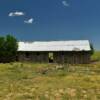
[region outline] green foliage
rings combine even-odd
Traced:
[[[91,52],[91,54],[94,54],[94,49],[92,44],[90,44]]]
[[[0,62],[3,61],[4,61],[4,55],[6,55],[4,51],[5,51],[5,46],[4,48],[5,44],[5,38],[4,37],[0,37]]]
[[[17,47],[17,42],[16,38],[10,35],[5,36],[7,37],[0,37],[0,62],[10,62],[15,61],[17,52],[18,45]]]

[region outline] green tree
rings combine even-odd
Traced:
[[[16,38],[11,35],[7,35],[5,41],[5,46],[6,50],[5,51],[7,60],[6,58],[7,63],[8,62],[15,61],[16,60],[17,50],[18,47]]]
[[[5,58],[4,60],[5,56],[4,58],[5,54],[5,38],[4,37],[0,37],[0,62],[4,62]]]
[[[0,37],[0,62],[11,62],[16,60],[17,50],[18,47],[16,38],[11,35],[8,35],[4,37]]]
[[[94,54],[94,49],[92,43],[90,45],[91,50],[91,54]]]

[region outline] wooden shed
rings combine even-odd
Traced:
[[[89,63],[91,58],[91,49],[90,44],[88,40],[74,40],[72,41],[42,41],[26,42],[19,42],[18,45],[18,60],[21,61],[30,61],[36,63],[36,62],[41,63],[60,63],[77,64],[82,64]]]

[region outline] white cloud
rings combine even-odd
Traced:
[[[69,5],[69,3],[67,1],[63,0],[62,3],[64,6],[68,7]]]
[[[10,12],[8,16],[10,17],[19,16],[24,16],[26,14],[24,12],[20,12],[16,11],[17,12]]]
[[[32,24],[34,20],[35,19],[31,18],[29,19],[24,21],[24,23],[28,24]]]

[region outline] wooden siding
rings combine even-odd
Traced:
[[[90,58],[91,56],[89,52],[53,52],[53,62],[56,63],[61,63],[76,64],[83,64],[90,63]],[[18,60],[21,61],[29,61],[34,62],[45,63],[49,63],[49,52],[28,52],[28,55],[27,52],[19,52],[18,55]]]
[[[39,52],[29,52],[29,56],[27,58],[26,53],[28,52],[19,52],[18,55],[18,61],[24,61],[37,62],[41,63],[44,62],[48,62],[48,53],[42,52],[43,53]]]
[[[54,62],[57,63],[62,63],[75,64],[83,64],[90,63],[90,56],[91,56],[89,52],[54,52]]]

